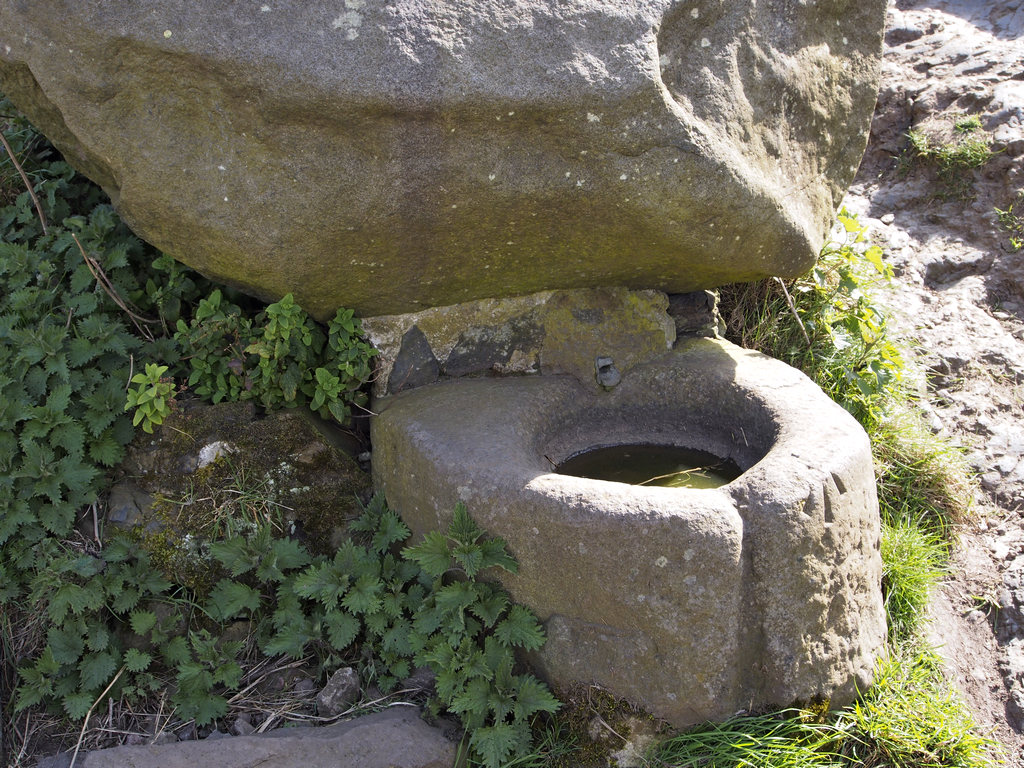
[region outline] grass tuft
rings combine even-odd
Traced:
[[[941,142],[921,130],[910,130],[907,134],[909,145],[901,166],[907,170],[914,162],[920,162],[935,169],[938,178],[944,189],[938,197],[968,200],[972,198],[972,172],[984,166],[995,154],[985,133],[981,130],[980,120],[971,115],[956,122],[954,128],[955,138],[947,142]]]
[[[842,756],[836,752],[841,734],[833,726],[816,722],[803,710],[788,710],[767,715],[735,717],[721,724],[707,724],[662,743],[651,757],[651,765],[663,768],[833,768],[844,763]]]
[[[939,659],[932,650],[925,648],[907,649],[880,662],[874,686],[861,700],[840,715],[836,728],[849,734],[844,740],[844,753],[850,765],[865,768],[987,768],[992,765],[991,756],[996,744],[989,738],[978,734],[975,720],[942,676]]]
[[[890,640],[899,643],[911,640],[921,625],[925,615],[931,590],[943,577],[948,556],[948,543],[938,535],[928,532],[909,520],[893,524],[883,523],[881,549],[883,564],[882,586],[888,623]]]

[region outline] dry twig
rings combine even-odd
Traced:
[[[85,716],[75,749],[68,768],[74,768],[86,730],[87,725],[92,712],[95,707],[111,689],[126,669],[123,665],[104,690],[97,698],[90,707]]]
[[[42,229],[44,235],[48,233],[46,219],[39,200],[27,175],[18,161],[11,147],[2,131],[0,131],[0,141],[7,152],[15,168],[18,172],[23,182],[33,201]]]
[[[120,296],[116,291],[113,285],[102,270],[98,262],[87,254],[76,235],[71,234],[82,255],[86,265],[103,290],[115,303],[120,308],[127,314],[141,335],[149,341],[154,341],[156,337],[144,326],[159,324],[158,320],[146,318],[134,311]]]
[[[796,309],[791,296],[782,279],[776,276],[772,278],[778,283],[782,290],[788,306],[800,329],[809,347],[812,343],[804,325]]]

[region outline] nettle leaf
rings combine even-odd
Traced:
[[[384,633],[382,645],[383,649],[404,656],[408,656],[413,653],[413,649],[410,639],[412,632],[412,625],[407,619],[399,619]]]
[[[306,646],[314,637],[305,621],[282,626],[262,647],[263,652],[269,656],[280,655],[282,654],[294,659],[300,658],[304,655]]]
[[[89,693],[74,693],[64,697],[62,701],[62,705],[69,718],[73,720],[80,720],[85,717],[92,706],[94,699],[93,695]]]
[[[202,726],[207,725],[219,718],[224,716],[227,710],[227,701],[223,696],[206,693],[189,695],[180,693],[173,699],[178,707],[178,715],[183,718],[194,718],[197,725]]]
[[[50,598],[48,613],[52,621],[59,624],[63,621],[69,610],[77,616],[90,607],[98,607],[97,600],[102,601],[102,595],[90,595],[84,588],[77,584],[68,582],[61,585]]]
[[[380,593],[384,587],[376,575],[368,574],[359,578],[342,600],[342,604],[354,613],[372,614],[378,611],[381,605]]]
[[[415,562],[429,575],[435,578],[439,578],[447,572],[451,563],[451,555],[447,540],[443,534],[438,531],[432,531],[427,533],[422,542],[416,546],[408,547],[402,550],[402,556]]]
[[[214,542],[210,545],[210,554],[215,560],[228,569],[232,576],[237,577],[251,570],[255,565],[255,556],[245,538],[241,536],[236,536]]]
[[[124,659],[124,665],[130,672],[137,673],[144,671],[148,668],[152,660],[152,656],[148,653],[139,650],[135,648],[130,648],[125,652]]]
[[[292,539],[275,539],[271,545],[269,550],[262,558],[256,572],[257,578],[264,582],[271,581],[282,581],[286,571],[302,567],[310,563],[312,559],[308,552],[299,541]]]
[[[425,636],[431,635],[442,625],[444,618],[444,612],[432,600],[428,603],[423,603],[417,610],[414,616],[413,625],[416,631]]]
[[[110,644],[111,636],[110,631],[106,624],[102,621],[91,621],[88,626],[87,646],[92,651],[104,651]]]
[[[478,728],[473,732],[470,738],[470,745],[480,758],[485,768],[501,768],[511,756],[517,743],[516,732],[510,724],[500,723],[494,725]]]
[[[480,546],[483,556],[480,566],[481,570],[493,567],[497,567],[514,574],[518,572],[518,562],[508,553],[506,541],[498,537],[493,537],[480,542]]]
[[[486,627],[492,627],[509,604],[509,600],[507,596],[495,590],[488,595],[483,596],[472,605],[470,607],[471,612],[483,621]]]
[[[112,436],[109,431],[98,438],[90,441],[88,453],[90,458],[95,462],[104,466],[110,467],[114,466],[121,461],[124,455],[124,449]]]
[[[67,627],[59,626],[52,626],[47,633],[48,646],[52,659],[61,664],[76,664],[85,648],[85,639],[80,628],[76,626]]]
[[[521,647],[527,650],[537,650],[544,644],[545,638],[543,631],[534,614],[526,607],[519,605],[513,605],[507,617],[496,626],[494,634],[506,647]]]
[[[473,578],[480,569],[483,562],[483,551],[478,545],[474,544],[467,545],[459,544],[452,550],[452,555],[457,564],[460,566],[469,578]]]
[[[124,587],[114,595],[110,604],[112,610],[118,613],[124,613],[134,608],[139,602],[141,595],[137,589],[130,587]]]
[[[302,597],[317,600],[327,609],[333,608],[347,591],[350,583],[349,574],[341,572],[331,563],[322,563],[310,567],[296,576],[293,585],[294,593]]]
[[[116,536],[106,543],[102,555],[105,561],[112,563],[118,563],[130,559],[134,551],[133,544],[126,538],[122,536]]]
[[[182,692],[189,694],[195,694],[206,695],[214,685],[214,677],[212,672],[203,664],[194,660],[187,660],[177,665],[177,673],[176,678]]]
[[[474,584],[465,580],[447,585],[435,594],[436,606],[448,614],[456,614],[461,615],[466,608],[476,602],[478,596]]]
[[[131,613],[129,621],[133,632],[144,637],[155,625],[157,621],[157,615],[151,611],[137,610]]]
[[[514,709],[514,698],[511,692],[505,689],[491,688],[487,701],[487,705],[495,721],[495,722],[503,722]]]
[[[463,674],[459,671],[442,665],[438,666],[431,665],[436,674],[435,687],[439,699],[443,702],[450,702],[463,691],[467,681]]]
[[[464,503],[458,502],[455,507],[453,518],[448,530],[448,536],[463,546],[475,543],[484,532],[470,516]]]
[[[349,574],[357,578],[363,575],[370,575],[379,576],[380,570],[380,560],[350,539],[344,542],[338,549],[333,560],[334,567],[341,573]]]
[[[479,718],[485,717],[488,712],[491,693],[491,684],[487,679],[477,678],[470,681],[463,691],[453,698],[448,707],[453,712],[459,714],[475,715]]]
[[[96,689],[106,685],[117,668],[119,659],[119,655],[109,651],[100,653],[92,653],[85,656],[79,664],[79,670],[82,687],[86,689]]]
[[[160,649],[166,663],[170,666],[179,666],[190,661],[192,657],[192,653],[188,643],[185,638],[181,636],[177,636],[162,645]]]
[[[552,713],[556,712],[561,706],[560,702],[553,696],[547,686],[532,675],[517,675],[514,679],[516,694],[514,717],[518,720],[525,720],[534,714],[541,711]]]
[[[388,618],[382,611],[363,615],[363,620],[366,628],[369,633],[381,639],[388,628],[390,623]]]
[[[345,650],[356,638],[361,628],[361,624],[358,618],[343,610],[333,610],[326,613],[323,620],[329,642],[337,651]]]
[[[227,579],[222,579],[215,586],[211,592],[207,605],[207,610],[213,619],[224,621],[246,612],[250,613],[256,611],[260,604],[260,595],[258,591],[246,585]]]
[[[378,554],[384,554],[392,544],[403,541],[409,537],[410,531],[397,514],[389,510],[382,515],[372,539],[372,547]]]

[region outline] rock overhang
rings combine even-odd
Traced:
[[[799,5],[779,2],[579,2],[555,5],[532,0],[434,5],[411,0],[252,4],[91,2],[39,2],[0,9],[0,85],[52,136],[71,160],[103,184],[131,225],[154,244],[201,271],[270,299],[290,291],[320,319],[344,304],[370,316],[545,289],[618,285],[685,291],[807,269],[821,244],[838,190],[846,187],[863,147],[874,91],[884,3]]]

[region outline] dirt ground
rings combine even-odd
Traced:
[[[1006,765],[1024,766],[1024,383],[1024,250],[1014,248],[998,213],[1013,205],[1024,228],[1024,2],[1020,0],[894,0],[889,6],[883,79],[868,150],[844,205],[869,224],[873,240],[884,247],[898,277],[888,302],[900,335],[911,340],[922,374],[919,391],[933,430],[964,447],[979,479],[975,517],[961,529],[953,570],[932,603],[932,638],[947,661],[948,671],[982,724],[1006,747]],[[908,130],[928,134],[936,145],[981,136],[996,152],[981,168],[956,171],[944,178],[925,162],[907,162]],[[954,126],[972,114],[980,117],[980,127],[968,134]]]

